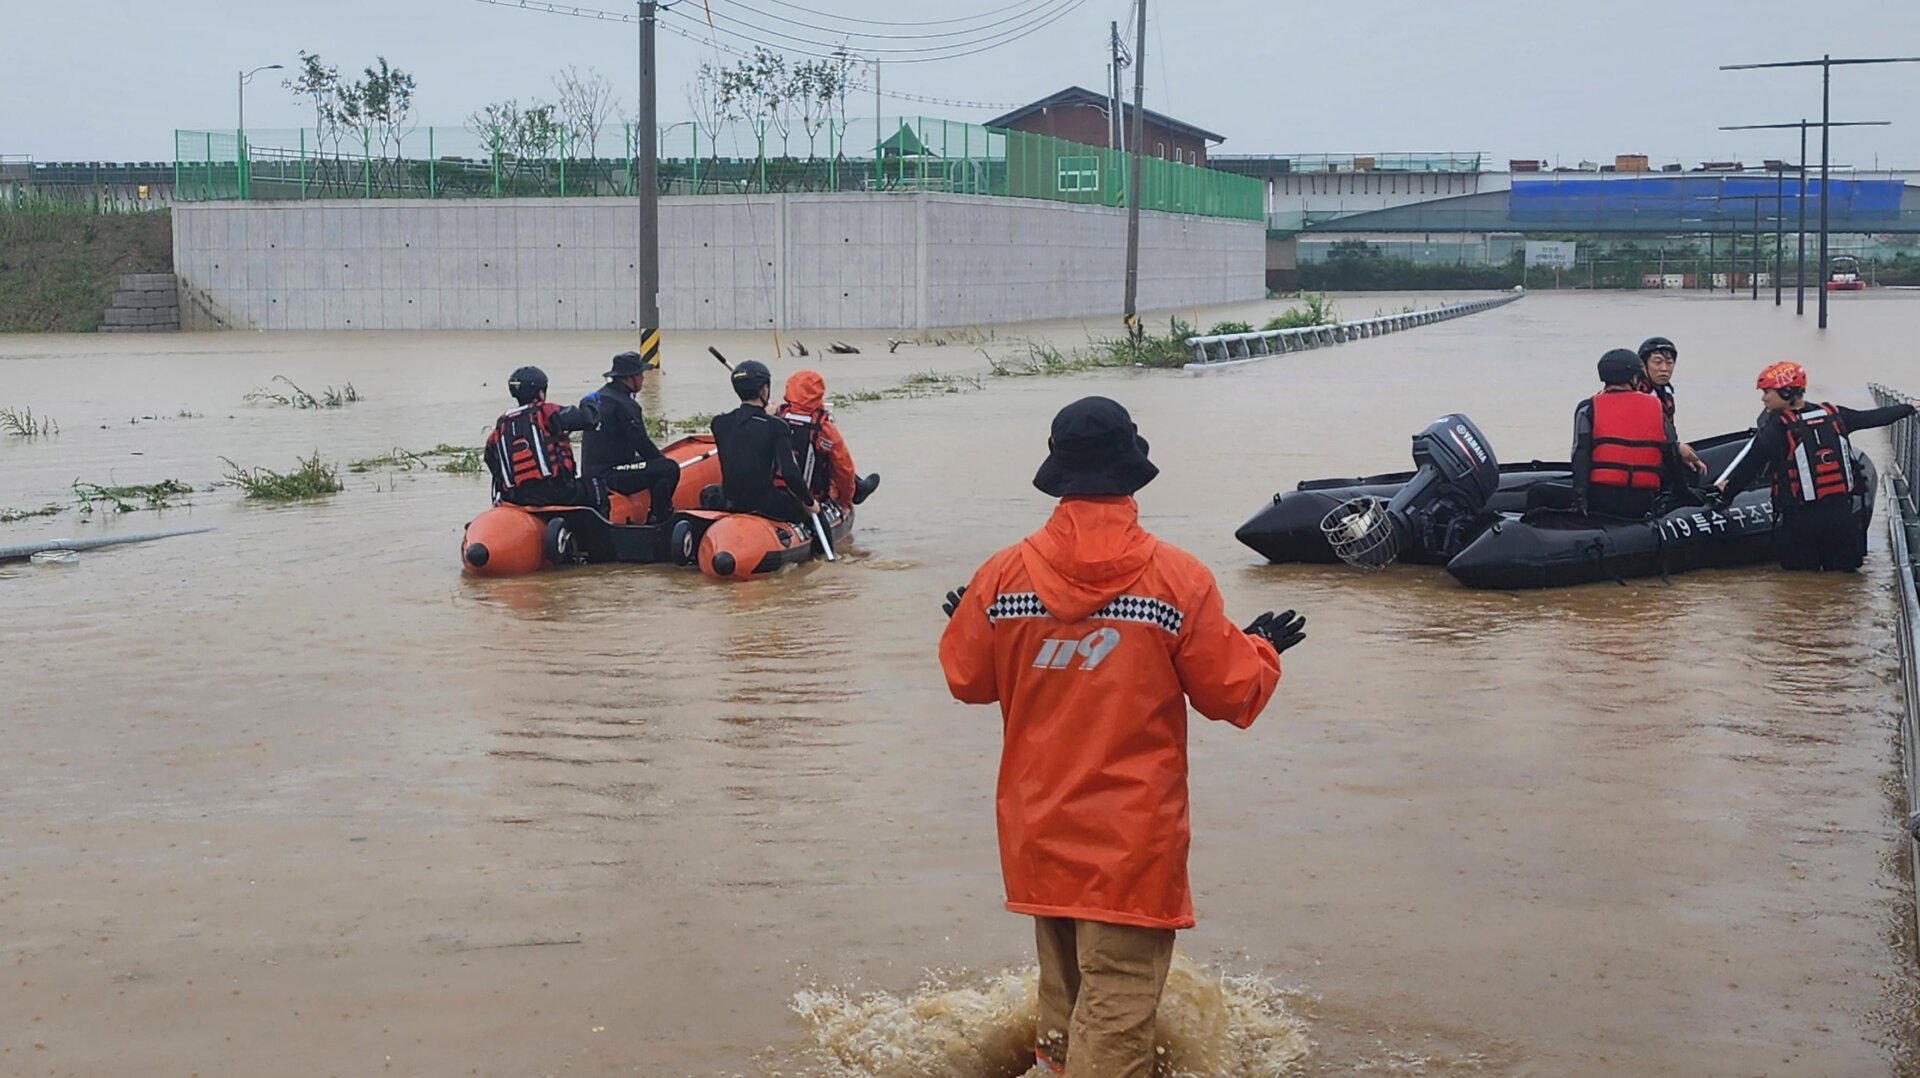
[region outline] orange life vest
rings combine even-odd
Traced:
[[[1646,392],[1603,392],[1592,397],[1592,449],[1588,480],[1592,485],[1640,490],[1658,490],[1662,487],[1666,461],[1665,415],[1660,399]]]
[[[1832,405],[1823,403],[1799,412],[1782,412],[1780,418],[1786,429],[1786,466],[1775,470],[1776,493],[1780,492],[1784,474],[1785,491],[1795,502],[1811,502],[1850,495],[1854,488],[1851,446],[1838,410]]]
[[[540,479],[573,479],[576,473],[571,442],[565,432],[557,429],[554,418],[561,409],[559,405],[543,401],[513,409],[501,416],[488,440],[494,451],[495,480],[502,491],[511,490],[524,483]]]

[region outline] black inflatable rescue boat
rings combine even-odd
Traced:
[[[1235,537],[1273,563],[1347,563],[1376,569],[1396,561],[1443,565],[1467,587],[1503,589],[1541,588],[1678,573],[1693,569],[1759,564],[1777,558],[1770,491],[1750,489],[1728,505],[1711,507],[1684,491],[1650,520],[1592,517],[1554,509],[1527,509],[1536,485],[1571,483],[1571,464],[1551,461],[1500,466],[1485,435],[1466,416],[1453,413],[1435,422],[1412,439],[1416,470],[1349,479],[1312,480],[1279,495],[1238,530]],[[1752,431],[1723,435],[1693,443],[1713,479],[1723,475],[1749,442]],[[1856,513],[1863,529],[1871,516],[1878,477],[1869,458],[1856,451]]]

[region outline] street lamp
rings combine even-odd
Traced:
[[[238,164],[237,180],[241,199],[248,198],[248,176],[250,160],[246,145],[244,114],[244,89],[253,76],[263,71],[284,69],[282,64],[271,64],[238,73],[238,118],[236,155]]]
[[[1828,295],[1827,284],[1829,257],[1828,201],[1830,123],[1830,90],[1832,67],[1838,66],[1873,65],[1893,63],[1920,63],[1920,57],[1834,58],[1829,53],[1816,60],[1809,60],[1756,64],[1723,65],[1720,70],[1745,70],[1799,67],[1818,67],[1822,69],[1821,172],[1819,250],[1819,303],[1818,328],[1825,330],[1828,323]]]
[[[1796,315],[1804,315],[1806,235],[1807,161],[1806,137],[1810,122],[1804,119],[1790,123],[1721,126],[1720,130],[1739,130],[1798,129],[1800,133],[1800,155],[1797,168],[1798,180],[1797,206],[1798,212],[1798,246],[1796,276]],[[1829,121],[1826,127],[1887,126],[1891,121]],[[1776,255],[1776,305],[1779,305],[1778,285],[1779,259]],[[1826,193],[1824,185],[1821,190],[1821,197],[1824,204]],[[1776,202],[1780,197],[1778,175]],[[1820,286],[1825,291],[1824,275]]]

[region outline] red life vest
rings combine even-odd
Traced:
[[[1592,485],[1640,490],[1659,490],[1663,484],[1666,462],[1665,414],[1660,399],[1652,394],[1631,391],[1603,392],[1592,397],[1592,449],[1588,480]]]
[[[831,447],[822,444],[824,437],[822,422],[829,414],[823,409],[818,413],[798,411],[783,403],[775,413],[788,424],[793,436],[794,449],[807,483],[809,495],[816,501],[823,501],[827,499],[831,482],[831,469],[827,459]]]
[[[561,409],[559,405],[543,401],[517,408],[502,415],[488,441],[494,449],[493,461],[496,481],[503,492],[530,481],[555,478],[572,479],[576,474],[571,442],[565,432],[557,429],[553,419]]]
[[[1843,421],[1834,405],[1823,403],[1798,412],[1782,412],[1780,418],[1786,429],[1786,456],[1784,466],[1775,469],[1776,494],[1780,493],[1782,484],[1793,501],[1810,502],[1851,495],[1855,485],[1850,444]]]

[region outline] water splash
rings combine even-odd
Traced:
[[[821,1078],[1020,1078],[1030,1072],[1037,1016],[1036,970],[1030,968],[957,984],[937,974],[905,997],[879,991],[859,996],[835,988],[797,992],[791,1006],[808,1024],[814,1040],[813,1061]],[[1279,1078],[1300,1073],[1311,1048],[1302,1025],[1287,1009],[1281,989],[1258,976],[1222,976],[1176,954],[1159,1010],[1155,1078]]]

